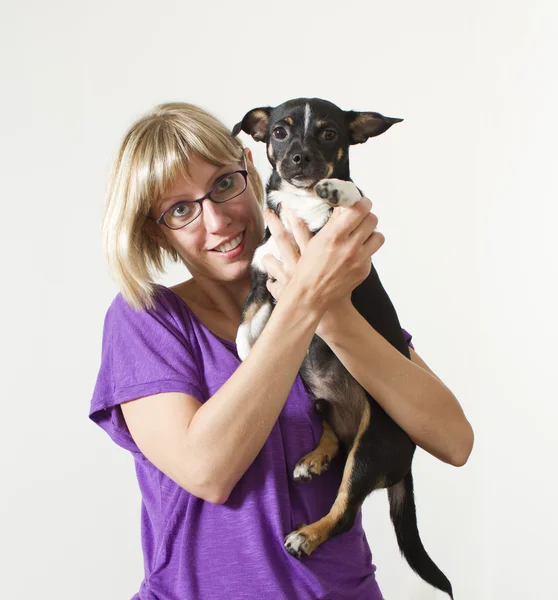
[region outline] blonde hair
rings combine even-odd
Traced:
[[[194,152],[209,163],[219,166],[242,160],[243,146],[218,119],[199,107],[185,103],[165,103],[157,106],[133,125],[125,136],[110,176],[102,225],[102,245],[111,273],[127,303],[138,310],[154,307],[153,297],[156,290],[155,275],[163,272],[165,255],[179,263],[180,257],[174,248],[165,250],[146,232],[144,225],[148,214],[154,203],[158,202],[178,176],[188,176],[188,161]],[[264,194],[261,180],[253,166],[248,163],[249,181],[259,201],[263,203]]]

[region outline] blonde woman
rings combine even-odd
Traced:
[[[268,286],[279,303],[245,362],[239,361],[234,344],[242,307],[250,286],[250,261],[264,234],[263,189],[250,155],[219,121],[196,106],[178,103],[158,106],[133,125],[123,141],[111,178],[103,225],[103,240],[110,269],[121,291],[107,310],[103,335],[102,359],[89,417],[134,456],[142,500],[142,540],[146,575],[135,598],[146,600],[298,599],[373,600],[382,599],[360,513],[352,530],[321,545],[312,555],[299,561],[285,551],[282,539],[300,524],[314,522],[329,511],[341,480],[342,464],[334,460],[329,470],[309,484],[292,481],[294,463],[317,446],[323,428],[297,372],[317,330],[359,381],[420,446],[443,461],[459,466],[466,461],[472,447],[472,431],[455,397],[412,349],[412,362],[395,350],[357,314],[350,301],[351,291],[368,275],[371,257],[384,242],[367,198],[350,209],[338,210],[315,237],[291,215],[295,238],[288,235],[274,214],[266,219],[281,248],[284,265],[266,258],[273,281]],[[154,283],[166,256],[183,263],[191,277],[171,289]]]

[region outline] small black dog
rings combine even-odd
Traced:
[[[308,555],[327,539],[350,529],[365,498],[376,489],[387,488],[391,515],[400,550],[413,570],[427,582],[453,597],[451,584],[427,554],[421,542],[417,526],[411,465],[416,445],[349,373],[322,339],[315,335],[301,369],[301,375],[315,398],[315,407],[323,420],[323,433],[317,448],[298,462],[294,471],[294,480],[307,482],[327,469],[332,459],[343,449],[346,453],[346,463],[338,495],[330,513],[316,523],[300,527],[285,538],[285,547],[295,557]],[[361,193],[350,180],[348,146],[361,143],[384,132],[402,119],[389,118],[373,112],[343,111],[332,103],[319,99],[300,98],[286,102],[274,108],[263,107],[250,110],[233,129],[234,137],[242,130],[258,141],[265,141],[273,171],[266,187],[266,204],[280,216],[283,203],[307,223],[314,234],[327,222],[334,206],[351,206],[360,199]],[[266,286],[267,274],[261,263],[262,256],[269,253],[281,258],[270,232],[266,230],[265,239],[255,253],[251,268],[251,290],[245,304],[237,339],[238,355],[244,360],[268,320],[275,303]],[[374,329],[409,359],[410,353],[395,310],[372,265],[369,277],[353,291],[352,300],[355,307]]]

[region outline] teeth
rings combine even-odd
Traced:
[[[243,233],[240,234],[234,239],[230,242],[223,244],[213,250],[220,252],[226,252],[231,250],[237,247],[240,243],[242,241]]]

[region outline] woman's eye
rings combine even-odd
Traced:
[[[286,129],[282,127],[278,127],[274,128],[272,133],[275,139],[282,140],[286,138],[288,134],[287,133]]]
[[[217,185],[218,191],[225,191],[230,188],[233,182],[233,176],[229,176],[219,181]]]
[[[190,206],[186,203],[182,204],[180,204],[174,207],[174,208],[171,212],[171,213],[173,217],[182,217],[187,216],[190,212]]]
[[[324,130],[322,134],[322,136],[326,141],[330,141],[334,140],[337,136],[336,132],[333,130]]]

